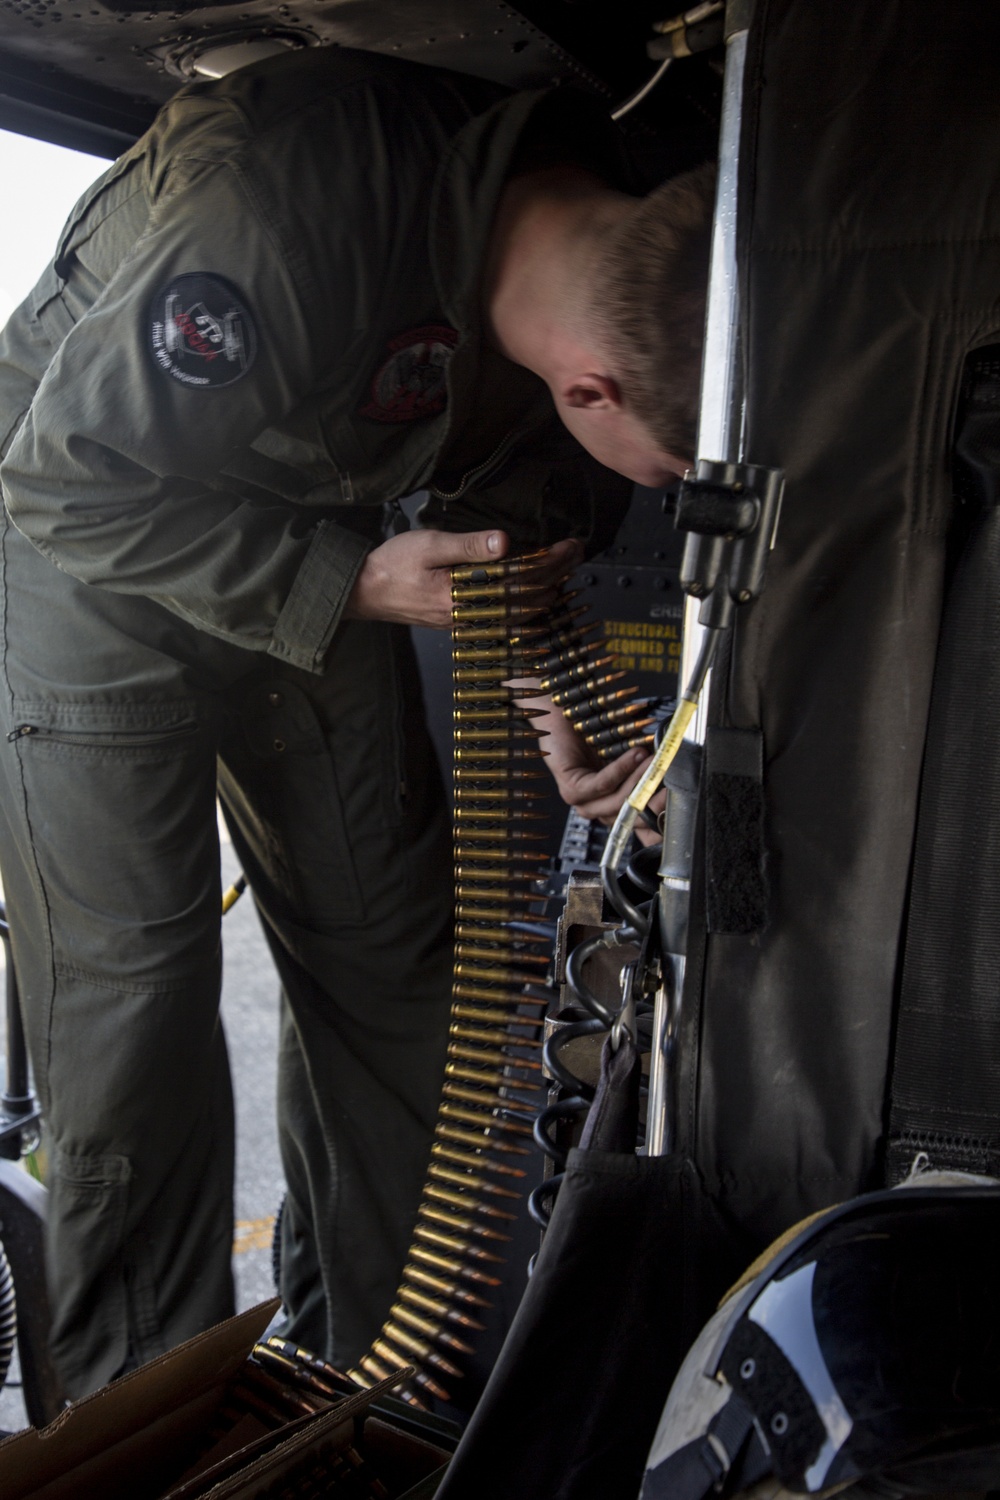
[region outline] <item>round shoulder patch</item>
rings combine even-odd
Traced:
[[[443,411],[447,403],[447,366],[458,341],[458,331],[445,325],[425,325],[396,335],[388,344],[386,354],[372,381],[369,401],[359,409],[362,416],[383,423],[406,423],[436,415]]]
[[[228,386],[245,377],[252,365],[258,348],[255,324],[237,289],[223,277],[207,273],[188,273],[176,277],[154,296],[148,312],[148,342],[155,363],[165,373],[185,385],[198,388]]]

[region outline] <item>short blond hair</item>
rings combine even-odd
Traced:
[[[711,163],[670,179],[637,203],[604,237],[595,268],[590,314],[598,338],[612,361],[625,406],[633,411],[663,450],[681,457],[694,457],[714,200],[715,168]]]

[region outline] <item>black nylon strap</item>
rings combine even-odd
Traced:
[[[1000,697],[1000,348],[976,354],[966,375],[957,431],[955,468],[957,525],[966,535],[949,588],[936,664],[921,788],[901,996],[892,1073],[887,1177],[891,1183],[904,1178],[918,1152],[926,1152],[932,1167],[1000,1174]]]
[[[654,1469],[647,1471],[639,1500],[702,1500],[712,1491],[731,1493],[737,1488],[756,1481],[769,1467],[765,1457],[763,1469],[760,1463],[763,1452],[755,1440],[748,1442],[753,1433],[753,1417],[748,1407],[734,1395],[709,1422],[705,1435],[678,1449]],[[726,1485],[727,1476],[732,1482]]]
[[[596,1094],[582,1131],[579,1149],[618,1152],[634,1150],[638,1130],[641,1072],[641,1057],[629,1034],[625,1031],[617,1049],[613,1048],[611,1036],[607,1038],[602,1048],[600,1078]]]
[[[678,1450],[654,1469],[646,1472],[639,1500],[702,1500],[713,1491],[722,1474],[722,1470],[706,1438],[699,1438]]]

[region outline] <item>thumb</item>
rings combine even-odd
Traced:
[[[459,560],[466,560],[472,562],[483,562],[500,559],[505,556],[509,547],[509,539],[503,531],[490,530],[463,534],[455,539],[463,545]]]
[[[509,546],[509,540],[505,532],[493,530],[468,533],[454,533],[429,530],[419,534],[427,538],[425,558],[426,565],[437,568],[449,567],[461,564],[496,561],[505,556]]]

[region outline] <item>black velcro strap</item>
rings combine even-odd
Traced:
[[[761,931],[767,922],[768,895],[765,863],[763,767],[763,735],[759,729],[710,728],[706,740],[705,837],[708,930],[713,933],[745,935]]]

